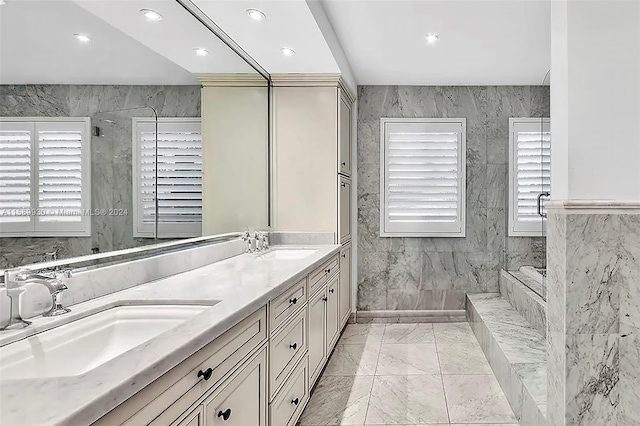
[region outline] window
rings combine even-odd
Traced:
[[[134,159],[133,163],[134,205],[134,237],[156,237],[156,206],[158,215],[157,237],[183,237],[200,236],[202,232],[202,143],[200,118],[158,118],[157,153],[156,155],[156,126],[154,118],[133,118],[133,147]],[[156,162],[157,164],[157,183],[156,180]],[[157,207],[156,204],[156,186],[157,188]]]
[[[465,237],[465,179],[466,119],[406,119],[381,118],[381,228],[380,235],[384,237],[402,236],[407,237]]]
[[[43,237],[90,236],[90,175],[91,154],[90,147],[90,118],[0,118],[0,237]]]
[[[509,205],[508,232],[509,236],[543,236],[546,219],[538,213],[538,198],[540,194],[550,192],[550,124],[549,119],[535,118],[510,118],[509,123]],[[541,204],[539,212],[544,214],[544,209]]]

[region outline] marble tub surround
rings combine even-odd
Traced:
[[[89,254],[95,249],[103,252],[156,243],[152,238],[133,238],[132,157],[132,117],[152,116],[151,109],[141,109],[108,113],[104,111],[145,106],[153,106],[161,117],[200,117],[200,86],[100,85],[0,85],[0,117],[91,117],[91,126],[101,127],[101,136],[91,138],[91,209],[126,209],[129,214],[118,216],[92,216],[92,237],[52,238],[18,238],[4,237],[0,239],[3,251],[0,255],[0,268],[7,268],[45,261],[44,254],[57,251],[59,259]]]
[[[544,258],[544,241],[542,237],[506,237],[506,202],[508,159],[508,117],[549,117],[549,87],[527,86],[452,86],[448,87],[392,86],[358,86],[357,190],[358,250],[358,310],[449,310],[464,309],[465,293],[497,292],[500,269],[516,269],[521,265],[540,265]],[[467,118],[466,238],[380,238],[380,117]]]
[[[516,419],[479,345],[469,325],[465,323],[441,324],[351,324],[345,328],[300,420],[300,426],[337,425],[398,425],[465,424],[516,425]]]
[[[80,376],[50,379],[0,380],[0,423],[4,425],[35,425],[90,424],[152,382],[237,323],[340,250],[338,245],[312,246],[317,252],[304,259],[296,260],[265,259],[251,254],[244,254],[184,273],[141,285],[73,306],[73,312],[79,314],[124,301],[131,303],[155,300],[167,303],[193,303],[203,300],[222,300],[219,303],[173,329]],[[47,321],[64,321],[64,316],[51,319],[35,318],[33,328]],[[6,332],[8,336],[15,336],[17,332]]]
[[[521,425],[534,426],[546,425],[547,397],[547,361],[548,357],[546,339],[531,326],[528,321],[511,306],[509,302],[495,293],[467,295],[467,311],[471,327],[503,391]]]
[[[520,278],[530,278],[522,273],[509,272],[502,270],[500,273],[500,295],[505,299],[542,335],[546,337],[547,329],[546,302],[539,295],[521,282]]]
[[[549,206],[548,289],[549,355],[549,421],[551,425],[580,424],[605,424],[640,425],[640,361],[638,339],[640,332],[640,288],[637,283],[640,272],[640,249],[638,233],[640,226],[640,209],[638,203],[575,202],[552,202]]]

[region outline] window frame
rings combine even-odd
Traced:
[[[408,237],[447,238],[464,238],[466,234],[466,118],[392,118],[382,117],[380,121],[380,224],[379,232],[380,237]],[[388,163],[387,156],[387,148],[388,142],[386,136],[387,125],[395,124],[459,124],[461,129],[455,131],[459,134],[458,147],[458,205],[457,220],[454,226],[442,226],[445,224],[429,223],[422,223],[423,229],[414,231],[400,230],[394,230],[387,222],[387,168]]]
[[[49,223],[45,222],[39,223],[36,215],[30,215],[30,221],[21,223],[15,226],[10,223],[0,224],[0,238],[5,237],[91,237],[91,216],[89,212],[91,208],[91,123],[90,117],[0,117],[0,123],[20,123],[31,124],[32,128],[31,141],[31,191],[30,210],[39,210],[39,177],[38,172],[39,168],[38,125],[50,124],[56,127],[65,123],[76,123],[82,127],[81,158],[81,221],[73,223],[67,222]],[[2,230],[8,228],[15,228],[10,231]]]
[[[508,172],[508,203],[507,237],[542,237],[546,235],[546,230],[547,222],[546,218],[540,217],[540,220],[527,224],[517,219],[517,210],[515,207],[517,204],[517,172],[516,168],[518,151],[515,145],[516,141],[515,134],[516,130],[515,127],[519,124],[533,124],[547,126],[550,132],[550,117],[511,117],[509,121]]]
[[[157,230],[157,236],[155,225],[144,224],[143,210],[140,190],[141,186],[140,179],[140,172],[141,144],[139,138],[140,128],[149,125],[155,125],[155,117],[132,117],[132,182],[133,186],[132,190],[133,196],[133,238],[184,238],[197,237],[202,235],[202,222],[198,223],[158,223]],[[172,125],[183,124],[193,124],[197,123],[200,127],[200,133],[202,138],[202,121],[201,117],[158,117],[158,126],[162,123]]]

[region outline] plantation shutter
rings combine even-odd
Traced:
[[[90,236],[90,215],[86,214],[90,206],[90,159],[89,118],[53,118],[13,119],[0,119],[0,222],[2,235],[21,236]]]
[[[201,235],[202,219],[202,144],[200,119],[168,118],[161,118],[158,123],[157,148],[156,154],[156,142],[155,121],[146,119],[136,119],[137,137],[139,154],[138,203],[138,236],[152,236],[155,231],[156,209],[156,192],[157,199],[158,237],[181,237]],[[156,163],[157,165],[157,192],[156,189]]]
[[[542,236],[545,219],[538,214],[538,197],[541,193],[550,192],[550,125],[548,119],[515,119],[510,121],[510,208],[510,227],[511,235]],[[545,213],[543,205],[541,211]]]
[[[3,231],[28,231],[33,229],[32,218],[28,211],[32,208],[32,166],[33,156],[32,152],[34,129],[34,124],[30,122],[0,122],[0,225]]]
[[[382,119],[382,147],[384,154],[381,173],[383,177],[382,190],[382,235],[427,236],[464,236],[465,166],[464,138],[465,120],[395,119]]]

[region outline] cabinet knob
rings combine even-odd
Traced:
[[[343,167],[346,166],[346,162],[341,162],[341,164]]]
[[[341,185],[341,187],[345,188],[346,187],[346,183],[342,182]]]
[[[331,269],[328,269],[324,272],[327,274],[329,274],[331,271]]]
[[[289,300],[290,304],[296,304],[297,302],[297,298],[293,298]]]
[[[328,299],[326,296],[321,299],[325,302],[329,301],[328,300]]]
[[[209,368],[205,370],[201,370],[197,373],[197,377],[203,377],[205,381],[206,380],[209,380],[212,374],[213,370],[212,368]]]
[[[297,343],[292,343],[294,344],[290,344],[289,347],[294,350],[297,349]]]
[[[346,253],[344,253],[343,255],[342,253],[342,258],[346,258]]]
[[[228,420],[231,414],[231,410],[229,407],[228,409],[223,412],[224,411],[219,411],[217,417],[222,417],[224,421]]]
[[[332,288],[333,289],[329,289],[329,293],[333,293],[332,294],[334,293],[334,289]]]
[[[297,406],[299,403],[299,398],[296,398],[292,400],[291,403]]]

